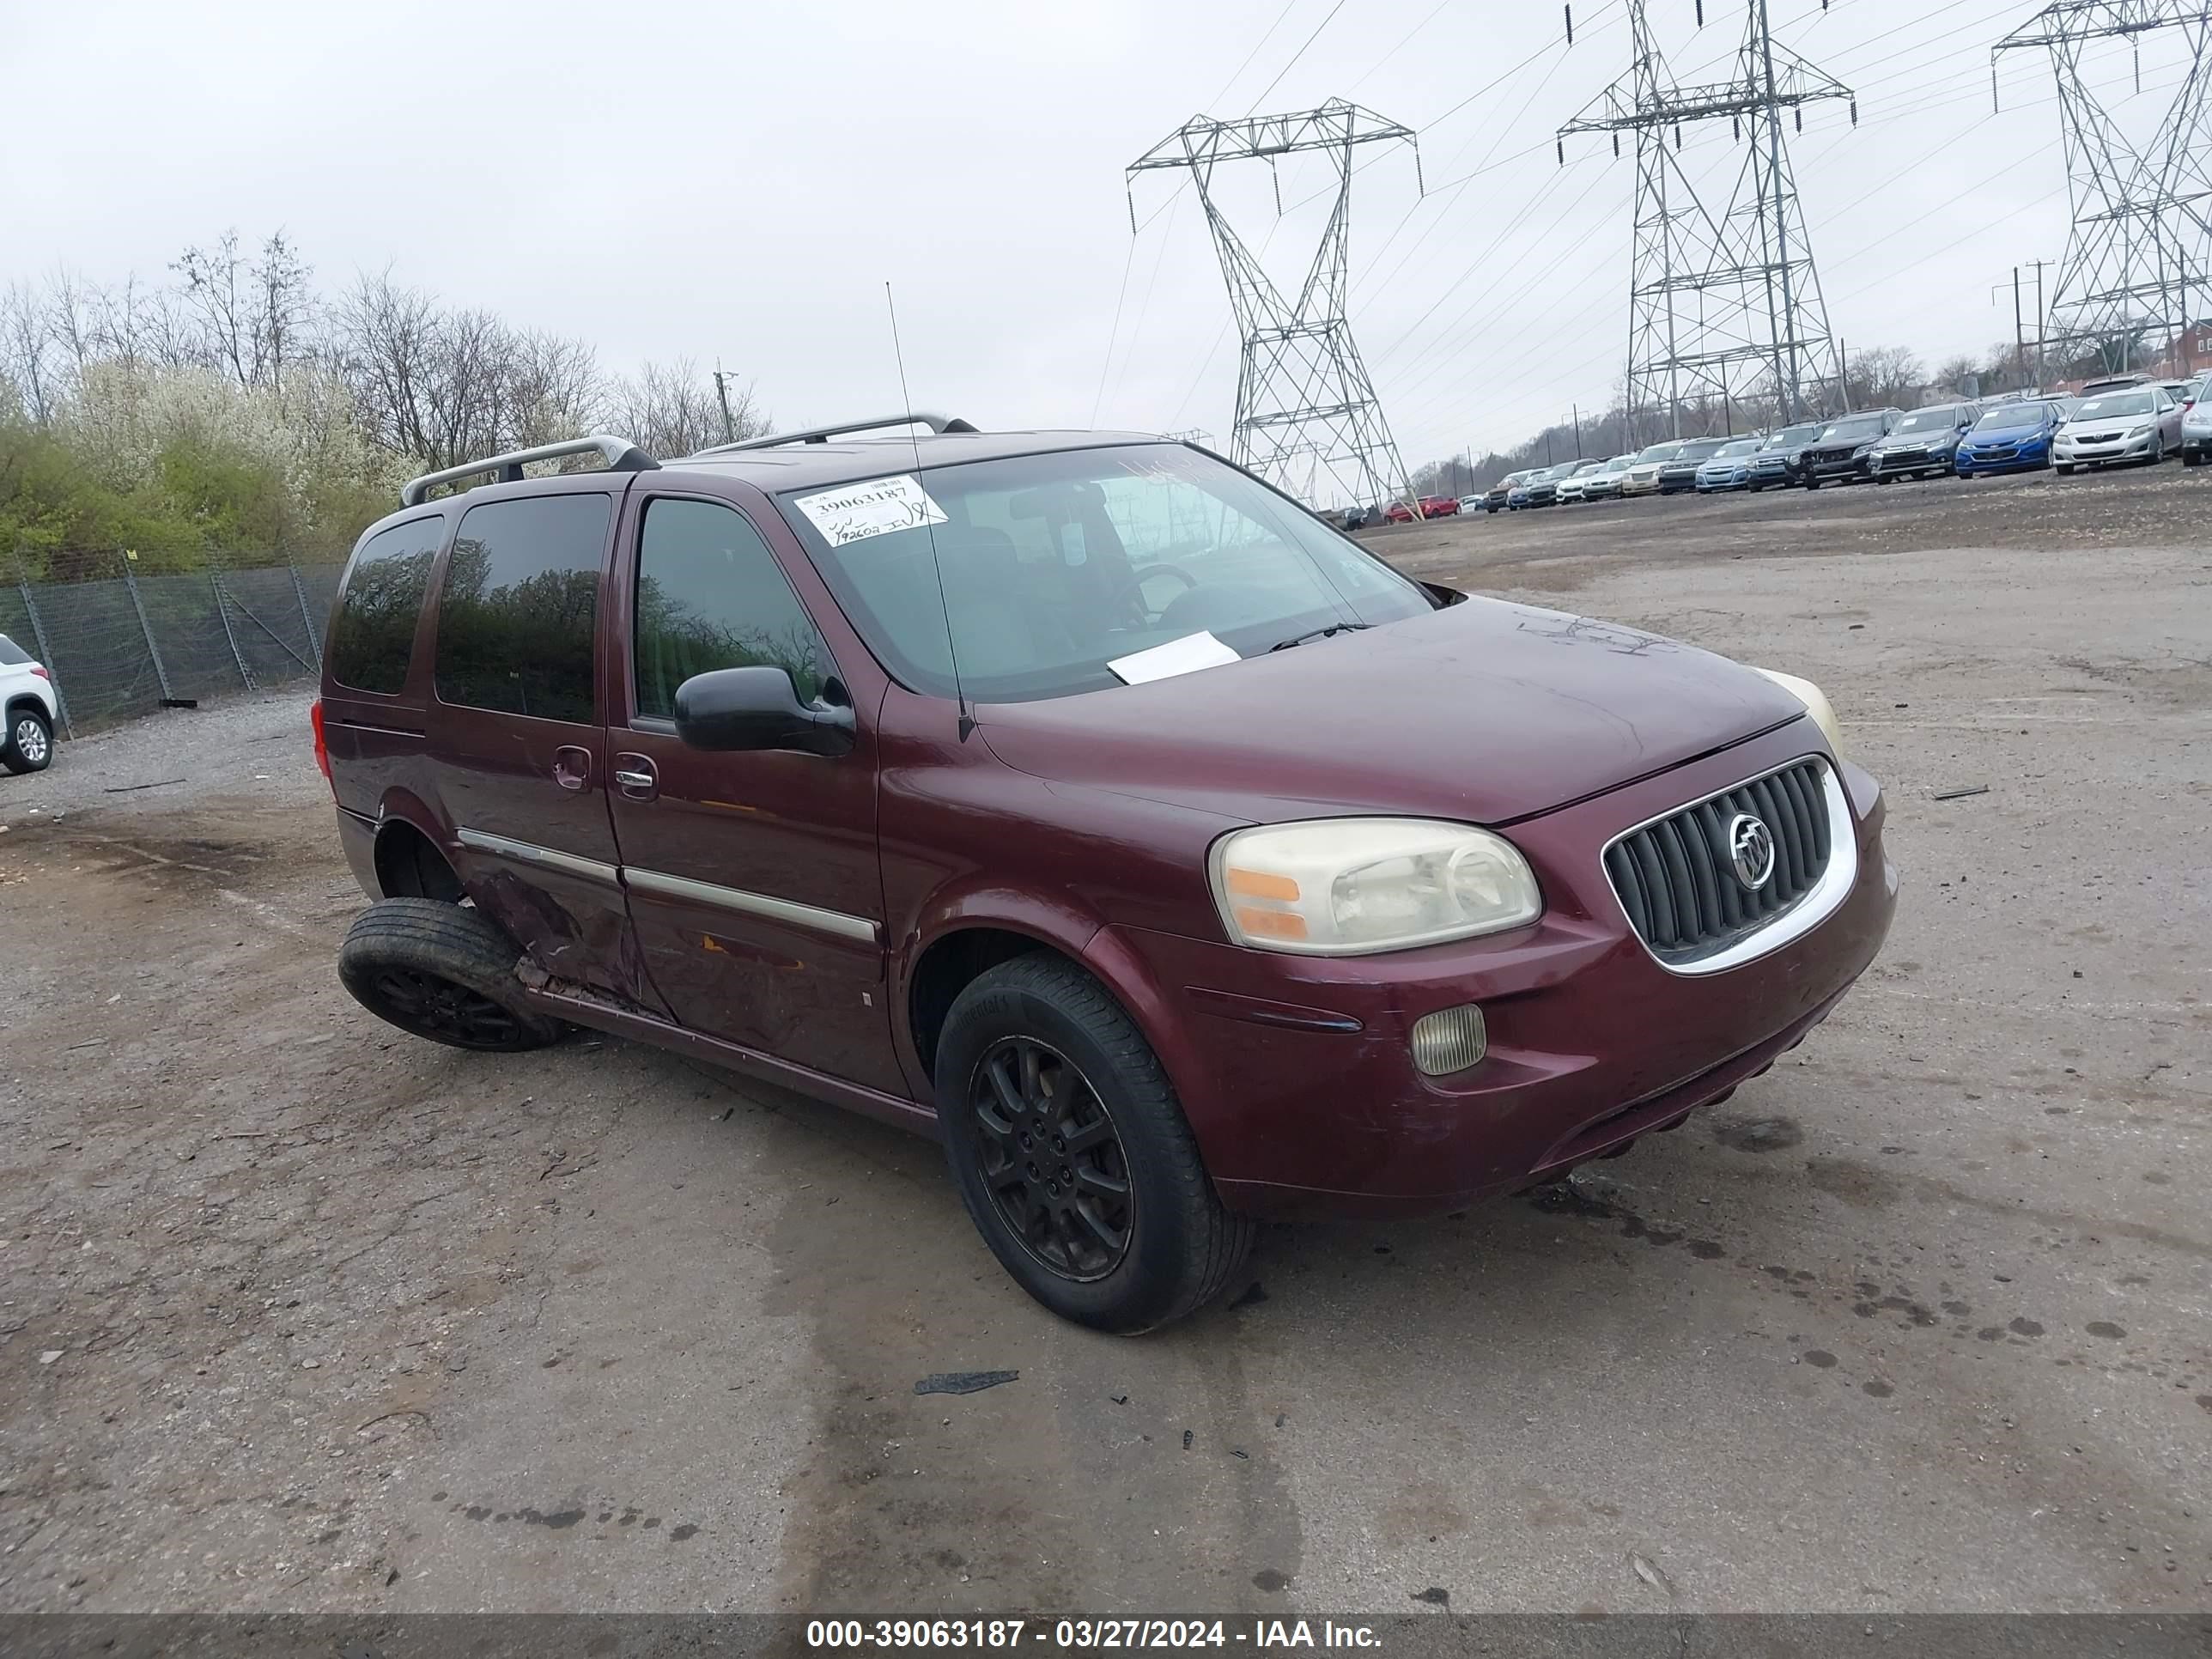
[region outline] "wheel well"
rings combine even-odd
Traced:
[[[458,903],[464,896],[461,883],[436,845],[417,828],[404,821],[393,820],[379,830],[374,845],[374,866],[380,889],[386,897],[414,896]]]
[[[28,710],[36,713],[51,726],[53,719],[42,701],[33,695],[20,694],[8,702],[5,711],[7,718],[11,720],[20,710]]]
[[[975,927],[951,933],[933,942],[915,964],[909,987],[909,1016],[915,1048],[926,1068],[933,1075],[936,1048],[948,1012],[962,991],[982,973],[1006,961],[1030,953],[1060,954],[1034,937],[994,928]]]

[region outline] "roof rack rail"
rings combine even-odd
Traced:
[[[979,429],[963,420],[929,411],[913,411],[896,416],[797,430],[710,447],[696,453],[701,456],[777,447],[799,442],[821,444],[840,436],[916,424],[927,425],[933,434],[973,434]]]
[[[660,463],[623,437],[598,434],[510,452],[418,477],[407,483],[400,491],[403,507],[421,504],[431,487],[486,473],[497,473],[497,482],[519,482],[524,478],[524,465],[578,454],[599,453],[610,471],[635,471],[659,469]]]

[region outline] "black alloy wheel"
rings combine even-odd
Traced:
[[[1031,1037],[1006,1037],[987,1051],[971,1075],[969,1099],[979,1128],[981,1176],[1000,1218],[1033,1257],[1059,1276],[1081,1284],[1110,1274],[1126,1255],[1133,1230],[1134,1206],[1127,1156],[1109,1113],[1083,1073],[1058,1051]]]
[[[963,1205],[993,1255],[1022,1290],[1054,1314],[1096,1329],[1133,1335],[1186,1316],[1221,1293],[1238,1270],[1254,1239],[1253,1223],[1224,1209],[1170,1080],[1142,1031],[1102,982],[1073,963],[1042,950],[988,968],[960,992],[946,1012],[933,1057],[940,1133]]]
[[[520,1046],[524,1030],[514,1014],[480,993],[432,975],[405,968],[388,967],[375,971],[368,986],[380,1005],[376,1010],[386,1020],[420,1036],[457,1047],[507,1051]]]
[[[356,917],[339,950],[338,975],[346,990],[371,1013],[413,1036],[476,1051],[519,1051],[544,1046],[558,1039],[561,1022],[532,1007],[515,970],[521,951],[489,918],[474,908],[410,895],[379,900]]]

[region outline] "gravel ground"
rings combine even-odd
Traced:
[[[1231,1301],[1155,1338],[1115,1341],[1059,1325],[1018,1296],[975,1238],[931,1145],[638,1048],[588,1038],[520,1057],[470,1057],[400,1037],[355,1007],[331,975],[333,945],[357,905],[307,750],[302,696],[235,701],[66,746],[45,777],[0,781],[0,922],[11,943],[0,1102],[0,1609],[204,1609],[1410,1610],[1443,1589],[1454,1610],[2195,1609],[2212,1605],[2212,1322],[2207,1304],[2212,1102],[2212,572],[2203,473],[2039,479],[1576,507],[1382,533],[1373,544],[1415,571],[1656,628],[1821,681],[1858,757],[1886,781],[1905,894],[1885,957],[1814,1039],[1722,1108],[1559,1189],[1424,1224],[1269,1229]],[[927,1372],[1005,1367],[1018,1382],[960,1399],[912,1394]]]

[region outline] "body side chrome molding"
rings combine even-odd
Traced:
[[[456,833],[460,844],[473,850],[538,867],[557,872],[611,887],[620,886],[620,875],[616,866],[607,863],[474,830],[461,828]]]
[[[807,904],[634,866],[626,866],[622,874],[629,886],[643,891],[774,921],[859,943],[878,945],[881,937],[880,925],[871,920]]]
[[[1804,935],[1837,909],[1856,884],[1858,872],[1857,827],[1832,760],[1823,755],[1809,753],[1653,816],[1612,836],[1600,851],[1600,868],[1613,846],[1656,823],[1812,760],[1821,765],[1823,801],[1830,828],[1831,855],[1820,878],[1788,908],[1773,916],[1764,927],[1706,957],[1670,963],[1658,954],[1629,920],[1607,871],[1605,878],[1630,933],[1656,963],[1670,973],[1690,977],[1718,973],[1758,958]]]

